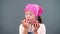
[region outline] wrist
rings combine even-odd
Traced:
[[[34,34],[38,34],[38,32],[34,32]]]
[[[23,34],[28,34],[28,30],[26,29],[25,28]]]
[[[37,31],[34,31],[34,33],[37,33]]]
[[[24,29],[24,31],[28,32],[28,29]]]
[[[37,30],[34,30],[34,32],[37,32]]]

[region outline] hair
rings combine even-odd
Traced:
[[[38,16],[37,19],[39,22],[39,23],[43,23],[42,22],[41,16]]]

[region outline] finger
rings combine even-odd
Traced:
[[[35,28],[37,26],[36,22],[35,24]]]
[[[26,19],[24,19],[24,22],[26,22]]]
[[[35,24],[33,24],[34,26],[35,28]]]
[[[26,18],[26,23],[28,23],[28,20]]]
[[[37,22],[35,27],[39,27],[39,24]]]
[[[28,23],[31,23],[30,19],[27,19]]]
[[[38,24],[36,22],[36,27],[38,27]]]
[[[26,19],[25,19],[21,21],[23,22],[21,23],[26,23]]]
[[[40,27],[39,22],[37,26],[38,27]]]
[[[36,27],[38,27],[38,23],[36,23]]]

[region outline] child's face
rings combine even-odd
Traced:
[[[30,11],[26,11],[25,14],[25,18],[27,19],[34,20],[35,19],[35,15]]]

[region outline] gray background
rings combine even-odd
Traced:
[[[26,4],[31,3],[35,3],[42,6],[44,9],[45,10],[42,15],[42,20],[43,22],[46,26],[47,34],[60,34],[60,0],[0,0],[0,34],[19,34],[19,26],[21,22],[21,21],[24,17],[24,13],[23,10],[26,5]]]

